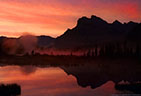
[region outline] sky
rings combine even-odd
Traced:
[[[141,0],[0,0],[0,36],[17,37],[18,37],[26,33],[28,33],[34,35],[48,35],[54,37],[56,37],[64,33],[68,28],[72,28],[76,26],[77,22],[77,20],[83,16],[91,17],[89,16],[94,15],[95,15],[102,18],[110,23],[111,23],[116,20],[118,20],[122,22],[128,22],[130,21],[141,22]]]

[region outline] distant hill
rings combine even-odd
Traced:
[[[130,32],[137,26],[140,24],[131,21],[127,23],[122,24],[121,22],[117,21],[117,20],[112,23],[108,23],[104,20],[99,17],[95,16],[91,16],[91,18],[83,17],[78,20],[76,27],[72,29],[68,29],[64,34],[56,38],[55,43],[55,47],[58,48],[74,48],[81,47],[79,48],[86,47],[93,47],[97,45],[101,45],[109,43],[118,42],[122,42],[126,40],[129,33]]]
[[[47,47],[51,46],[55,39],[56,38],[53,38],[49,36],[41,35],[42,36],[37,36],[38,42],[38,44],[37,45],[41,47],[47,46]]]
[[[0,36],[0,45],[1,43],[2,42],[4,38],[7,38],[3,36]]]
[[[56,39],[49,36],[42,35],[40,36],[36,36],[37,38],[37,44],[39,47],[43,47],[47,46],[47,47],[51,46],[51,45],[54,41]],[[12,39],[10,38],[2,36],[0,38],[0,42],[1,44],[3,40],[6,39]],[[13,38],[13,39],[17,39],[22,38],[20,37],[18,38]]]

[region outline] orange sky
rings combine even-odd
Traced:
[[[64,33],[68,28],[73,28],[76,24],[79,17],[85,16],[89,17],[92,15],[96,15],[108,21],[108,22],[112,22],[117,19],[118,20],[122,22],[127,22],[133,20],[131,21],[141,22],[141,0],[1,0],[0,3],[0,35],[8,36],[12,37],[19,36],[26,32],[29,33],[36,35],[48,35],[54,37],[56,37]]]

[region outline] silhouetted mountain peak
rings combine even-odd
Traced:
[[[0,38],[6,38],[6,36],[0,36]]]
[[[55,39],[53,37],[44,35],[39,35],[41,36],[37,36],[37,38],[48,38]]]
[[[107,23],[107,22],[99,17],[98,17],[94,15],[92,15],[91,18],[92,22],[95,23]]]
[[[116,20],[111,24],[117,25],[121,25],[122,23],[117,20]]]
[[[112,24],[102,19],[101,18],[94,15],[93,15],[89,18],[84,16],[79,19],[76,27],[72,29],[68,29],[64,34],[56,38],[54,45],[59,48],[75,48],[83,46],[88,47],[92,46],[92,47],[96,45],[100,45],[107,44],[115,42],[121,42],[125,40],[126,40],[127,35],[132,29],[138,25],[138,23],[132,22],[125,23],[123,24],[117,20],[115,20]]]
[[[68,28],[66,31],[67,33],[67,31],[71,31],[72,30]]]
[[[78,25],[84,24],[89,22],[90,20],[90,19],[84,16],[78,20]]]
[[[104,21],[106,21],[101,18],[97,16],[93,15],[91,16],[91,20],[95,20]]]
[[[83,25],[81,26],[90,25],[102,25],[100,24],[104,25],[102,24],[108,24],[105,20],[101,19],[101,18],[94,15],[92,15],[91,18],[88,18],[84,16],[78,20],[78,24],[77,25],[79,26]]]
[[[101,18],[94,15],[92,15],[91,18],[93,20],[103,20]]]
[[[131,21],[130,21],[126,24],[129,26],[135,26],[139,24],[139,23]]]

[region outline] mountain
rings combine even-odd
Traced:
[[[107,37],[107,35],[109,31],[110,28],[109,27],[107,22],[98,17],[94,16],[90,17],[92,18],[83,17],[78,20],[77,25],[76,27],[72,29],[68,29],[64,34],[57,38],[56,37],[55,44],[58,49],[58,47],[67,48],[75,47],[84,46],[91,46],[92,44],[92,47],[95,41],[96,43],[100,35],[104,36],[102,37]]]
[[[139,24],[135,27],[133,27],[135,28],[131,30],[133,31],[129,32],[128,37],[128,39],[132,41],[132,42],[136,42],[136,43],[140,44],[141,40],[141,23]]]
[[[127,36],[131,30],[133,30],[139,24],[131,21],[132,22],[125,23],[123,24],[117,20],[112,23],[108,23],[104,20],[99,17],[95,16],[92,15],[91,18],[83,17],[78,20],[76,27],[72,29],[68,29],[64,34],[56,38],[54,44],[56,48],[72,48],[93,47],[99,45],[107,44],[111,43],[120,42],[126,41],[127,37]]]
[[[122,23],[117,20],[116,19],[113,23],[109,23],[101,18],[93,15],[92,14],[91,18],[83,17],[79,19],[78,19],[76,27],[72,28],[74,29],[69,29],[60,36],[56,38],[51,38],[53,37],[43,35],[41,36],[37,36],[38,41],[37,44],[40,47],[51,47],[59,49],[65,49],[82,48],[92,48],[97,46],[101,46],[109,44],[114,43],[114,44],[123,42],[127,41],[130,42],[134,42],[136,43],[141,41],[140,36],[141,38],[141,23],[138,23],[131,21],[127,23]],[[0,37],[0,44],[4,38],[8,38],[6,37]]]
[[[37,45],[41,47],[45,47],[46,46],[47,47],[51,46],[55,39],[49,36],[41,35],[42,36],[37,36],[38,41]]]

